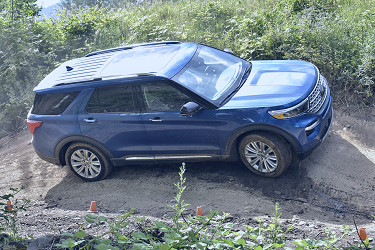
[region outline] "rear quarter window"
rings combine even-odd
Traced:
[[[33,107],[31,112],[32,114],[45,115],[58,115],[64,112],[66,109],[76,97],[79,93],[80,92],[64,92],[66,93],[62,93],[40,94],[36,94],[34,101]]]

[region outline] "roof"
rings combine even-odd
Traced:
[[[141,44],[136,44],[123,47],[109,49],[91,53],[83,57],[68,61],[63,63],[43,79],[34,89],[34,91],[50,88],[56,86],[97,80],[130,77],[135,77],[141,75],[158,75],[170,78],[179,72],[192,58],[197,48],[197,44],[191,43],[183,43],[172,41],[170,42],[161,42]]]

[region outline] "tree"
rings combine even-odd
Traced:
[[[3,17],[5,17],[13,21],[19,19],[26,17],[34,16],[38,16],[39,12],[42,9],[37,6],[36,1],[38,0],[0,0],[0,11]]]
[[[108,0],[62,0],[60,4],[64,9],[69,10],[73,10],[79,8],[89,8],[97,6],[98,7],[106,7],[112,1]]]

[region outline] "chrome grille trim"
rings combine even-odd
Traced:
[[[327,97],[328,93],[328,87],[326,79],[320,74],[316,85],[314,89],[308,97],[309,103],[309,108],[307,112],[312,113],[317,113],[322,107]]]

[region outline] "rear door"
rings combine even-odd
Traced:
[[[144,109],[142,116],[148,136],[147,140],[147,144],[151,146],[153,152],[156,160],[205,158],[210,158],[211,156],[220,154],[220,149],[215,116],[215,110],[203,109],[194,114],[190,117],[180,115],[180,108],[188,102],[195,100],[185,92],[166,82],[159,82],[146,82],[140,84],[139,90]]]
[[[134,155],[152,155],[151,148],[147,143],[147,137],[140,110],[139,103],[134,92],[134,85],[130,84],[117,84],[109,86],[98,87],[94,90],[85,107],[78,116],[78,118],[82,134],[99,142],[103,145],[113,154],[114,158],[128,158]]]

